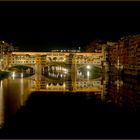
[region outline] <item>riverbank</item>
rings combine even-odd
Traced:
[[[0,69],[0,80],[1,80],[9,76],[10,74],[10,72],[8,71],[1,71]]]

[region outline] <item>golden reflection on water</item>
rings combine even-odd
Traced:
[[[13,78],[15,79],[8,77],[10,78],[5,79],[0,81],[0,126],[2,126],[4,121],[5,120],[15,113],[17,110],[18,109],[24,104],[27,99],[29,95],[30,91],[29,86],[30,88],[30,83],[28,81],[30,80],[27,78]]]
[[[64,80],[58,79],[59,80],[50,79],[41,75],[40,75],[37,74],[30,77],[22,77],[18,78],[14,77],[10,77],[6,79],[0,81],[0,125],[2,125],[4,121],[17,111],[25,102],[32,91],[38,91],[61,92],[93,92],[93,91],[97,94],[103,94],[103,85],[101,82],[101,78],[97,79],[94,80],[94,79],[89,80],[89,78],[84,80],[70,81],[63,79]]]
[[[131,110],[140,110],[140,91],[139,82],[130,78],[125,78],[122,82],[122,79],[117,77],[117,76],[110,77],[107,75],[102,76],[95,79],[89,78],[91,77],[83,78],[71,78],[70,80],[66,79],[58,79],[48,78],[42,75],[37,74],[30,77],[14,78],[10,77],[6,79],[0,81],[0,126],[1,128],[3,124],[6,119],[16,112],[25,102],[33,91],[37,91],[58,92],[73,92],[74,94],[77,92],[92,93],[96,95],[101,99],[107,102],[111,101],[122,107],[124,106]],[[109,95],[108,97],[105,95]]]
[[[3,92],[3,81],[0,81],[0,128],[1,128],[4,122],[4,105]]]

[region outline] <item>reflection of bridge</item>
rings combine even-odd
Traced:
[[[103,100],[104,97],[104,86],[105,86],[103,82],[101,77],[96,79],[89,80],[75,81],[64,81],[49,79],[45,78],[41,79],[36,79],[36,76],[33,76],[30,81],[30,91],[36,91],[53,92],[64,92],[62,93],[69,92],[81,92],[90,93],[88,92],[100,95]]]
[[[80,65],[85,64],[91,64],[101,68],[102,66],[102,62],[104,59],[104,53],[76,53],[58,52],[12,52],[7,60],[8,67],[10,67],[18,65],[30,66],[31,67],[37,72],[44,70],[42,69],[48,65],[55,64],[76,64],[80,66]]]
[[[102,84],[101,79],[86,80],[78,81],[60,81],[56,80],[58,81],[52,80],[53,81],[47,80],[38,80],[32,79],[31,82],[31,90],[34,91],[50,91],[55,92],[53,91],[62,92],[97,92],[102,93],[103,91],[103,82]]]

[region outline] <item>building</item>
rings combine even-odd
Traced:
[[[140,35],[132,35],[134,36],[130,36],[123,38],[122,37],[119,41],[119,60],[121,64],[122,65],[123,65],[124,74],[132,75],[135,76],[140,75]]]
[[[109,64],[109,70],[114,74],[120,74],[123,70],[124,74],[126,74],[135,76],[140,75],[140,35],[133,35],[131,36],[123,37],[117,42],[107,42],[108,47],[107,50],[108,54],[108,58],[106,58]]]
[[[108,49],[107,47],[108,56],[107,54],[108,58],[107,59],[109,67],[109,72],[110,70],[112,74],[118,74],[119,64],[120,66],[119,60],[118,51],[119,53],[118,48],[119,50],[118,46],[118,42],[107,42],[108,47],[107,45]]]
[[[17,48],[13,46],[13,45],[8,43],[4,41],[0,41],[0,70],[3,70],[7,68],[9,64],[10,57],[11,53],[12,52],[17,50]]]

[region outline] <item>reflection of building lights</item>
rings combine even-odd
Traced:
[[[68,73],[68,69],[64,69],[66,70],[63,72]]]
[[[12,74],[13,80],[15,77],[15,72],[13,72]]]
[[[21,78],[23,78],[23,73],[21,73]]]
[[[4,121],[4,105],[3,92],[3,81],[0,81],[0,128],[2,128]]]
[[[88,70],[87,72],[87,76],[89,77],[90,76],[90,72]]]
[[[91,68],[90,65],[86,65],[88,66],[85,68],[90,69]]]

